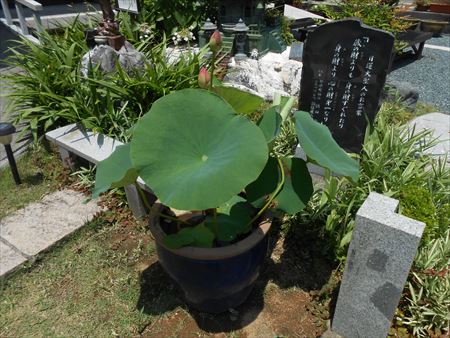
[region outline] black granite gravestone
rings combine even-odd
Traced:
[[[289,59],[297,61],[302,61],[303,49],[303,43],[299,42],[293,42],[291,46],[289,55]]]
[[[358,20],[350,19],[324,24],[309,34],[304,46],[300,98],[300,109],[309,112],[314,119],[328,126],[336,142],[348,152],[360,152],[368,122],[372,123],[380,106],[380,96],[389,70],[394,40],[392,34],[363,25]]]

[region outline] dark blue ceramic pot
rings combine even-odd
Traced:
[[[224,312],[243,303],[251,291],[255,282],[258,277],[268,249],[268,238],[267,233],[271,225],[271,219],[264,220],[255,231],[238,243],[224,247],[216,248],[207,248],[185,247],[175,250],[169,249],[162,244],[165,234],[159,225],[159,216],[153,216],[150,222],[150,228],[156,242],[156,247],[160,263],[168,274],[173,278],[183,291],[187,302],[195,308],[203,312],[216,313]]]

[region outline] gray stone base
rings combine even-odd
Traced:
[[[93,218],[95,214],[101,210],[95,201],[90,201],[85,204],[86,197],[81,193],[70,190],[61,190],[45,196],[40,202],[33,203],[5,218],[0,221],[0,277],[9,273],[25,261],[46,250],[67,236],[83,226],[85,223]]]

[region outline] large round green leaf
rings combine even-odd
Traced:
[[[204,90],[194,89],[186,89],[166,96],[155,102],[149,112],[139,122],[135,129],[131,147],[131,158],[141,177],[164,204],[177,209],[186,210],[202,210],[219,206],[241,191],[245,186],[257,178],[267,162],[268,152],[265,137],[259,128],[244,117],[238,116],[230,105],[217,95]]]

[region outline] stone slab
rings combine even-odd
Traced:
[[[8,245],[6,244],[0,239],[0,278],[12,272],[27,260],[25,256],[19,253]]]
[[[394,199],[372,192],[357,212],[355,227],[349,249],[332,325],[333,331],[347,338],[363,337],[368,338],[386,338],[395,312],[397,307],[423,232],[425,224],[403,216],[396,213],[399,202]]]
[[[268,53],[258,60],[248,59],[238,62],[234,62],[230,64],[230,70],[224,78],[224,84],[236,86],[241,89],[245,87],[268,101],[272,101],[275,93],[278,93],[284,96],[298,96],[300,89],[300,83],[303,64],[299,61],[289,60],[289,55],[292,48],[288,47],[283,53]]]
[[[101,210],[95,201],[90,201],[85,203],[86,197],[81,193],[71,190],[61,190],[45,196],[40,202],[32,203],[0,221],[0,236],[26,255],[33,256],[47,249],[60,240],[80,228],[88,221],[92,219],[95,214]]]
[[[438,157],[443,157],[447,156],[447,163],[450,163],[450,115],[438,112],[434,112],[436,113],[431,113],[420,116],[410,121],[410,125],[415,127],[415,131],[428,130],[432,130],[432,137],[438,139],[439,143],[433,147],[425,151],[425,153]]]
[[[64,165],[74,171],[74,163],[72,160],[72,153],[95,164],[107,158],[113,153],[117,146],[123,145],[123,143],[110,137],[87,130],[76,124],[71,124],[46,133],[46,138],[57,145]],[[132,185],[125,188],[128,203],[136,219],[142,219],[146,214],[146,209],[136,188]],[[142,178],[138,177],[137,182],[146,192],[153,194],[152,190],[146,185]]]
[[[46,133],[46,138],[51,141],[77,155],[95,164],[109,157],[116,147],[123,144],[122,142],[101,134],[97,134],[91,131],[85,130],[74,124],[70,124],[70,125],[56,129]]]
[[[288,5],[284,5],[284,16],[289,18],[290,19],[302,19],[307,18],[320,19],[330,21],[324,17],[310,12],[305,10],[301,9]]]

